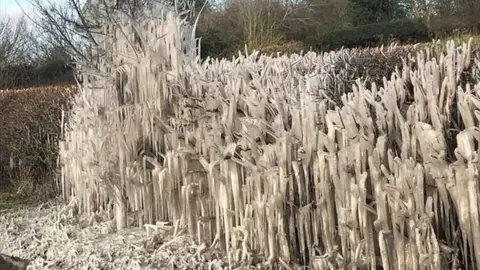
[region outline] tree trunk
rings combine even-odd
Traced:
[[[127,227],[127,207],[126,198],[117,186],[115,189],[115,214],[117,232]]]

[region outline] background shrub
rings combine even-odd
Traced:
[[[25,64],[7,65],[0,68],[0,89],[14,89],[19,88],[34,87],[42,85],[50,85],[60,83],[73,83],[74,81],[73,73],[71,68],[65,61],[59,60],[51,60],[41,65]]]
[[[307,40],[307,43],[314,48],[325,50],[330,50],[342,47],[350,48],[357,47],[362,47],[377,46],[391,41],[395,41],[403,43],[407,42],[412,43],[426,41],[430,40],[431,36],[428,27],[421,20],[398,20],[388,22],[371,24],[337,30],[332,31],[326,34],[318,36],[313,36]]]
[[[474,34],[478,34],[480,29],[480,22],[477,20],[473,21],[455,16],[445,16],[441,17],[431,17],[429,24],[429,28],[431,32],[435,38],[445,38],[461,36],[465,35]]]

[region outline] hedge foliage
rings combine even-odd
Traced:
[[[61,85],[29,88],[14,90],[0,90],[0,182],[11,184],[15,186],[23,185],[25,181],[34,182],[29,184],[37,185],[53,179],[57,169],[58,141],[61,134],[61,126],[62,108],[68,107],[76,89],[73,85]],[[10,165],[12,159],[14,167]]]
[[[371,24],[337,30],[328,33],[323,35],[314,35],[307,39],[307,44],[317,49],[326,50],[331,50],[343,47],[349,48],[360,47],[370,47],[377,46],[394,41],[403,43],[422,42],[431,40],[431,35],[428,27],[421,20],[397,20],[381,23]]]
[[[58,60],[53,60],[39,66],[27,64],[11,65],[0,67],[0,89],[12,89],[32,87],[37,87],[41,85],[49,85],[61,83],[73,83],[75,82],[72,69],[64,61]]]

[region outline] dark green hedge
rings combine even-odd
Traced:
[[[382,23],[371,24],[337,30],[319,36],[312,36],[307,40],[307,44],[317,49],[328,50],[337,49],[341,47],[351,48],[356,47],[378,46],[385,43],[392,41],[402,42],[407,43],[429,41],[431,38],[430,32],[427,26],[420,20],[398,20]]]
[[[63,61],[59,60],[52,60],[40,65],[32,65],[26,64],[12,65],[0,67],[0,89],[10,89],[34,87],[61,83],[75,83],[72,68]]]

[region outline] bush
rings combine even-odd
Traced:
[[[452,16],[448,17],[445,16],[441,17],[433,17],[430,19],[429,26],[430,30],[435,38],[448,38],[454,36],[460,36],[472,34],[477,34],[480,28],[480,23],[477,21],[471,22],[468,18],[464,19],[457,16]]]
[[[314,36],[308,39],[306,43],[315,48],[323,50],[328,50],[337,49],[343,47],[347,48],[377,46],[392,41],[396,41],[402,43],[407,43],[429,41],[431,36],[428,28],[422,21],[416,20],[399,20],[382,23],[372,24],[337,30],[328,33],[320,36]]]
[[[27,64],[11,65],[0,67],[0,89],[17,89],[31,87],[37,87],[43,85],[48,85],[62,83],[74,83],[73,71],[64,61],[58,60],[51,60],[41,65],[33,65]]]
[[[303,43],[298,41],[287,41],[276,45],[272,45],[258,50],[262,53],[269,55],[277,55],[277,53],[283,54],[287,54],[288,55],[294,53],[300,53],[304,50],[306,49]]]
[[[51,186],[57,168],[58,144],[61,133],[61,110],[69,104],[76,88],[69,85],[61,86],[53,86],[12,90],[0,90],[0,124],[1,128],[0,135],[0,178],[22,194],[32,196],[34,191],[45,185]]]
[[[209,29],[207,30],[199,30],[197,35],[201,37],[201,58],[205,58],[209,56],[212,57],[221,57],[228,56],[233,52],[228,50],[230,49],[227,41],[222,38],[222,33],[215,29]]]

